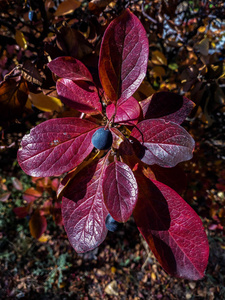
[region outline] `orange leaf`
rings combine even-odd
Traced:
[[[36,200],[43,195],[42,194],[42,193],[38,191],[32,187],[30,188],[29,188],[25,191],[23,195],[23,199],[28,203],[32,202]]]
[[[54,12],[55,16],[60,16],[65,15],[71,13],[78,8],[81,4],[79,1],[75,0],[66,0],[62,2],[61,2],[58,7],[55,13]]]
[[[45,231],[47,227],[47,222],[45,217],[40,215],[40,211],[38,210],[36,210],[34,214],[32,216],[29,222],[30,233],[34,238],[39,239],[41,236]]]

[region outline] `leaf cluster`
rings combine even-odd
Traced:
[[[178,163],[191,159],[195,140],[180,126],[195,105],[187,98],[168,92],[155,93],[139,103],[132,95],[137,91],[146,74],[149,52],[149,45],[145,30],[138,18],[127,9],[110,23],[105,32],[100,46],[98,69],[99,80],[95,78],[88,68],[81,61],[69,56],[58,57],[47,64],[56,79],[57,93],[62,102],[79,112],[78,116],[52,119],[38,125],[22,139],[21,147],[18,152],[18,161],[22,169],[31,176],[54,176],[67,172],[58,189],[58,197],[62,197],[62,210],[63,222],[70,242],[77,252],[86,252],[95,248],[105,239],[107,232],[105,221],[108,212],[116,222],[124,223],[133,215],[138,228],[159,261],[167,272],[173,275],[190,279],[199,279],[203,276],[208,257],[208,244],[201,221],[194,211],[185,202],[168,184],[176,188],[176,181],[178,169],[174,169]],[[109,138],[108,134],[95,136],[99,129],[110,131],[113,139],[102,151],[95,149],[101,141],[96,139]],[[160,168],[167,168],[166,173]],[[182,177],[179,182],[183,183]]]

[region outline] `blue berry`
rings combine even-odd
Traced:
[[[122,225],[122,223],[120,223],[113,219],[113,218],[109,213],[106,218],[105,223],[106,227],[109,231],[114,232],[120,229]]]
[[[100,128],[93,134],[92,139],[92,143],[94,147],[100,150],[106,150],[110,148],[112,144],[113,140],[112,134],[110,130],[102,128]]]
[[[37,19],[37,16],[35,11],[31,10],[30,12],[29,10],[28,17],[30,21],[34,21],[34,23]]]

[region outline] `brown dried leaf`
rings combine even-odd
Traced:
[[[72,13],[75,10],[79,7],[80,7],[81,3],[79,1],[75,0],[66,0],[62,2],[61,2],[58,7],[54,14],[56,16],[61,16]]]
[[[23,78],[19,80],[17,80],[13,78],[3,81],[0,85],[0,122],[4,122],[13,120],[21,116],[22,113],[27,100],[28,94],[28,90],[27,83]]]

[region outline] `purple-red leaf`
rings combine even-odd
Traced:
[[[138,18],[126,8],[122,15],[113,20],[106,30],[101,45],[99,61],[99,74],[102,86],[109,100],[114,103],[120,98],[120,104],[131,96],[137,89],[140,85],[146,74],[148,59],[148,53],[149,49],[148,40],[145,30]]]
[[[145,163],[150,165],[155,164],[159,165],[163,167],[173,167],[180,162],[188,160],[192,158],[194,149],[195,143],[193,139],[186,130],[179,125],[175,123],[171,122],[167,122],[162,119],[149,119],[141,122],[131,131],[131,136],[135,138],[139,143],[134,142],[134,148],[139,158]]]
[[[62,199],[62,213],[64,225],[70,242],[74,249],[79,253],[86,252],[95,248],[104,240],[107,234],[107,230],[105,224],[105,219],[108,213],[104,202],[102,188],[102,183],[103,181],[107,158],[105,157],[99,161],[95,161],[90,165],[81,170],[71,181],[64,192],[64,196]]]
[[[93,148],[91,140],[93,134],[98,127],[98,125],[86,120],[73,117],[69,118],[55,119],[49,120],[40,124],[31,130],[29,135],[25,135],[21,143],[21,148],[18,152],[18,161],[22,169],[29,175],[36,177],[41,177],[59,175],[72,169],[78,165],[89,155]]]
[[[103,183],[103,191],[105,203],[108,210],[110,214],[116,221],[121,222],[126,222],[131,215],[136,204],[138,194],[138,190],[137,183],[132,171],[128,165],[122,162],[116,161],[109,165],[106,169],[104,178]]]
[[[136,178],[138,183],[139,193],[139,197],[138,202],[133,212],[134,217],[138,228],[156,257],[164,269],[171,275],[191,280],[197,280],[202,278],[207,265],[209,252],[208,241],[201,220],[195,212],[177,193],[167,186],[157,181],[152,181],[140,174],[136,174]]]
[[[114,122],[126,125],[130,125],[137,124],[139,116],[140,116],[140,106],[138,102],[135,98],[131,97],[125,101],[120,105],[114,106],[116,105],[112,103],[106,106],[106,112],[108,119],[110,119],[116,111]]]
[[[64,57],[58,57],[50,62],[48,64],[49,69],[59,77],[68,79],[76,81],[76,80],[93,81],[92,76],[86,66],[80,61],[72,57],[66,56],[62,56]]]
[[[87,113],[90,114],[98,114],[102,111],[102,107],[100,101],[96,88],[92,83],[83,81],[75,82],[69,79],[68,79],[63,78],[58,80],[56,86],[58,95],[62,102],[75,109],[81,112]]]
[[[191,112],[195,105],[192,101],[187,98],[171,92],[159,92],[152,95],[145,100],[140,103],[142,108],[143,114],[144,119],[148,119],[159,118],[179,124],[181,124]]]

